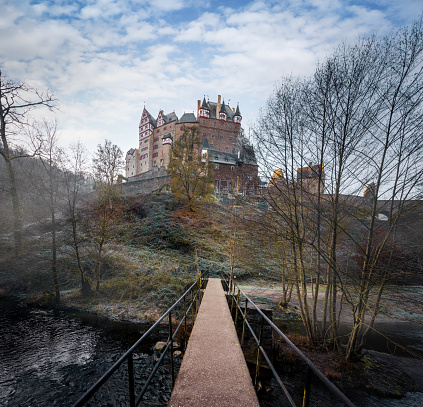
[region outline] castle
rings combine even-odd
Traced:
[[[139,143],[138,148],[128,150],[126,157],[126,176],[129,182],[161,176],[163,178],[169,162],[172,145],[184,132],[184,126],[198,126],[201,146],[199,153],[203,158],[207,158],[213,163],[215,184],[215,195],[220,196],[226,196],[234,193],[235,188],[244,195],[254,193],[258,185],[258,167],[253,149],[242,135],[241,124],[242,118],[239,107],[231,109],[218,94],[217,102],[206,101],[205,97],[197,102],[197,116],[193,113],[184,113],[179,119],[174,112],[165,115],[162,109],[155,120],[144,106],[139,125]]]

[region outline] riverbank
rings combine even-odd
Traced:
[[[245,293],[259,305],[264,308],[272,309],[274,321],[322,372],[327,376],[340,388],[348,394],[365,393],[376,395],[385,398],[400,398],[411,392],[422,393],[423,402],[423,365],[422,361],[423,349],[422,309],[418,305],[415,298],[423,293],[423,287],[389,287],[389,294],[383,303],[383,313],[377,320],[373,330],[370,334],[365,345],[361,360],[356,363],[348,363],[340,356],[333,352],[319,352],[309,347],[305,335],[298,309],[298,304],[294,295],[288,309],[282,309],[278,306],[281,296],[281,290],[276,286],[269,288],[254,287],[249,284],[241,287]],[[340,330],[345,336],[349,331],[352,320],[344,309]]]

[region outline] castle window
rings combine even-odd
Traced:
[[[234,166],[231,166],[231,170],[233,173],[234,169]]]
[[[220,139],[223,140],[223,136],[221,135],[220,134]]]
[[[215,135],[213,133],[212,135],[212,139],[215,139]]]
[[[232,137],[229,137],[229,143],[232,143],[232,139],[233,141]]]
[[[158,145],[154,145],[153,149],[158,149],[159,146]]]
[[[225,147],[225,152],[228,152],[228,147]],[[227,162],[227,159],[226,160]]]
[[[214,122],[214,126],[216,126],[216,122]]]
[[[235,148],[232,148],[232,154],[235,154]]]
[[[219,169],[219,164],[215,164],[215,169]]]

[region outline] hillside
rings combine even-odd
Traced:
[[[81,307],[87,310],[116,315],[123,312],[127,318],[153,319],[182,293],[185,286],[194,280],[199,271],[217,274],[222,270],[229,271],[229,251],[228,247],[230,208],[217,203],[204,203],[193,213],[178,205],[170,194],[127,196],[121,205],[119,219],[113,223],[110,234],[105,244],[101,270],[101,287],[99,292],[95,292],[96,248],[83,224],[84,219],[90,215],[89,207],[83,206],[81,216],[80,248],[84,271],[93,291],[91,295],[82,297],[80,286],[79,273],[70,239],[70,222],[63,215],[59,220],[58,271],[62,295],[62,304]],[[25,225],[25,248],[19,260],[13,258],[11,234],[1,234],[2,244],[0,250],[0,292],[4,295],[18,295],[40,303],[53,302],[53,281],[51,275],[51,236],[48,219]]]

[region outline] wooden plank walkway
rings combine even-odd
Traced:
[[[210,406],[217,407],[258,407],[259,405],[256,395],[228,307],[220,279],[209,279],[182,363],[168,407],[206,407]]]

